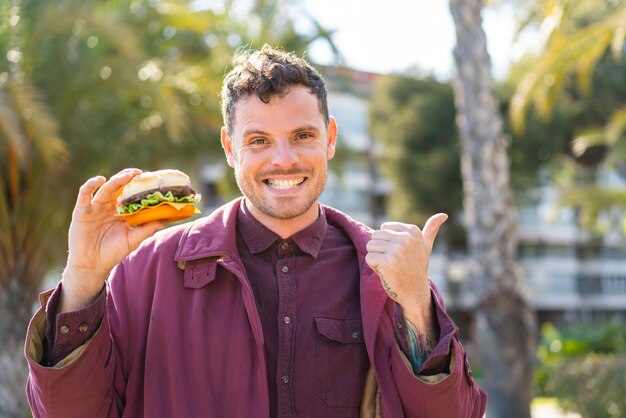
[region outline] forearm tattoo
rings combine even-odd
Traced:
[[[432,351],[434,347],[433,342],[424,334],[418,331],[415,325],[408,319],[404,317],[405,329],[409,352],[409,359],[413,368],[414,373],[417,373]]]

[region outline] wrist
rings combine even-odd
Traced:
[[[62,282],[59,309],[59,313],[69,312],[79,310],[85,308],[95,300],[101,292],[107,277],[108,273],[100,272],[91,269],[77,268],[68,265],[63,272],[61,282]]]
[[[405,304],[401,304],[403,317],[413,323],[417,330],[423,333],[430,334],[434,327],[435,319],[434,321],[433,304],[432,299],[429,294],[429,298],[425,300],[413,301]]]

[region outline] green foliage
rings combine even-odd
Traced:
[[[514,191],[520,193],[531,189],[539,184],[542,179],[540,173],[548,171],[558,163],[558,158],[567,150],[570,139],[572,125],[575,121],[571,109],[565,106],[559,106],[554,110],[553,117],[546,121],[534,114],[529,115],[526,121],[526,129],[522,132],[517,132],[512,128],[510,119],[505,118],[505,130],[511,139],[511,145],[509,149],[509,155],[511,167],[511,185]],[[505,115],[514,91],[514,84],[512,80],[498,86],[498,91],[501,103],[500,107],[501,112]]]
[[[370,122],[373,135],[382,145],[381,168],[394,184],[388,207],[392,217],[421,225],[434,213],[443,211],[449,214],[448,229],[460,226],[460,220],[456,219],[462,203],[462,187],[460,171],[460,161],[455,121],[455,113],[453,93],[450,86],[439,82],[431,78],[419,79],[404,75],[385,76],[378,82],[371,100],[370,115]]]
[[[557,397],[562,407],[567,410],[575,411],[587,418],[617,418],[626,415],[626,399],[623,395],[626,384],[626,330],[622,324],[612,323],[584,324],[564,330],[558,330],[551,324],[543,325],[541,332],[541,343],[538,350],[538,356],[542,365],[536,369],[535,381],[538,395]]]
[[[317,32],[302,34],[290,29],[279,30],[253,7],[251,16],[235,16],[229,7],[218,10],[199,10],[193,0],[60,0],[52,2],[36,0],[11,0],[0,2],[0,51],[0,97],[0,262],[0,292],[4,278],[11,274],[19,274],[35,288],[49,265],[62,259],[67,226],[78,188],[88,177],[98,174],[110,175],[124,167],[151,169],[174,167],[192,171],[207,158],[222,158],[219,136],[221,121],[219,94],[225,69],[230,65],[233,53],[252,31],[252,20],[273,28],[271,41],[280,44],[283,36],[304,49],[319,36],[328,40],[330,35],[317,25]],[[271,11],[271,17],[281,21],[281,28],[295,28],[289,19],[288,6],[280,2],[262,1]],[[13,268],[22,264],[22,257],[39,273],[24,275]]]
[[[513,150],[516,142],[537,141],[542,143],[541,147],[549,149],[550,161],[545,166],[546,180],[551,181],[562,189],[562,196],[558,204],[557,210],[567,207],[575,207],[579,216],[580,225],[600,234],[621,224],[626,232],[626,208],[623,203],[625,195],[622,190],[608,188],[598,182],[603,171],[609,170],[626,178],[626,112],[624,105],[626,98],[626,84],[624,78],[626,59],[616,59],[608,53],[596,63],[591,84],[593,88],[587,93],[582,92],[572,76],[568,77],[552,104],[551,118],[545,119],[535,113],[527,115],[524,132],[518,132],[513,129]],[[536,61],[529,57],[513,66],[508,83],[513,86],[535,67]],[[516,157],[513,151],[512,162],[515,167]]]
[[[584,94],[591,92],[593,75],[599,61],[609,52],[617,59],[621,57],[626,33],[626,5],[622,2],[609,1],[549,0],[544,2],[531,2],[533,5],[529,20],[540,20],[542,29],[546,37],[545,48],[537,58],[532,68],[527,71],[518,86],[511,102],[510,114],[514,129],[519,132],[524,129],[525,118],[531,105],[544,119],[550,117],[556,101],[573,76],[578,91]]]

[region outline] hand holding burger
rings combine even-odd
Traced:
[[[153,173],[143,173],[138,169],[130,168],[121,171],[108,179],[102,176],[92,177],[81,186],[73,213],[68,238],[69,249],[67,263],[62,278],[62,289],[59,313],[73,311],[84,308],[96,298],[103,288],[107,276],[113,267],[118,264],[143,241],[170,222],[190,217],[196,210],[193,203],[198,201],[200,197],[191,187],[188,176],[177,170],[164,170]]]
[[[200,201],[200,195],[192,188],[189,177],[179,170],[168,169],[151,172],[145,172],[135,177],[123,187],[117,201],[117,211],[131,227],[156,220],[163,220],[171,222],[188,218],[199,212],[193,204]]]

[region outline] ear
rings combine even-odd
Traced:
[[[328,141],[327,146],[327,155],[328,161],[334,157],[336,148],[336,144],[338,129],[335,118],[332,116],[330,116],[329,119],[327,131],[327,139]]]
[[[224,150],[228,165],[234,168],[235,166],[235,157],[233,149],[233,141],[231,137],[227,131],[226,127],[223,126],[221,129],[221,145]]]

